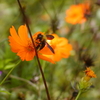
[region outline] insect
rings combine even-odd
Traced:
[[[54,51],[52,47],[46,42],[46,38],[49,39],[47,40],[51,40],[55,37],[51,35],[46,35],[46,37],[45,36],[41,34],[38,34],[36,39],[36,43],[37,43],[36,49],[39,50],[43,49],[46,44],[50,50],[54,53]]]

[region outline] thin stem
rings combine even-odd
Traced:
[[[79,100],[78,99],[81,93],[81,91],[79,91],[77,96],[76,96],[75,100]]]
[[[23,15],[23,17],[24,19],[29,32],[30,37],[32,41],[33,46],[34,46],[36,57],[40,71],[42,75],[43,80],[45,87],[47,95],[48,100],[50,100],[50,96],[49,93],[46,82],[42,68],[40,63],[37,51],[35,47],[35,44],[33,39],[32,36],[29,26],[27,20],[27,18],[25,14],[21,5],[20,0],[17,0],[18,3],[20,8]]]
[[[66,1],[67,0],[62,0],[62,1],[58,9],[58,14],[59,14],[64,6],[64,5]]]
[[[49,16],[52,21],[52,16],[50,15],[46,8],[42,2],[42,0],[39,0],[40,3]]]
[[[10,75],[10,77],[21,81],[25,82],[30,85],[37,90],[38,90],[38,87],[30,81],[23,78],[17,77],[19,76]]]
[[[19,61],[7,74],[4,79],[0,82],[0,85],[2,85],[11,73],[14,69],[21,61]]]

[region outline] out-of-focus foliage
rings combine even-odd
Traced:
[[[65,22],[66,11],[71,5],[84,2],[83,0],[29,0],[20,0],[23,6],[25,12],[27,16],[27,19],[30,27],[33,34],[39,31],[46,32],[46,34],[55,33],[59,35],[59,36],[66,37],[72,45],[73,47],[73,51],[71,52],[71,56],[67,59],[63,59],[55,64],[51,64],[48,62],[41,60],[41,63],[47,83],[51,98],[51,100],[69,100],[72,96],[73,91],[75,91],[73,88],[74,83],[76,83],[83,77],[86,64],[86,59],[84,63],[84,61],[83,57],[90,56],[93,62],[93,68],[97,76],[97,78],[92,80],[93,85],[94,84],[95,88],[94,88],[80,96],[78,100],[100,100],[100,92],[99,94],[100,88],[100,80],[99,82],[100,74],[100,41],[100,6],[95,3],[100,0],[90,0],[91,4],[91,14],[92,15],[88,16],[88,20],[83,24],[72,25],[68,23]],[[38,66],[36,59],[33,60],[28,62],[25,62],[27,61],[22,62],[16,67],[8,78],[2,86],[0,86],[0,91],[4,91],[5,92],[0,92],[0,100],[47,100],[47,98],[44,86],[40,72]],[[4,78],[9,71],[20,59],[12,52],[11,52],[8,40],[9,32],[9,30],[13,24],[17,30],[20,25],[25,24],[20,10],[18,5],[17,0],[0,0],[0,71],[2,71],[2,74],[0,74],[0,81]]]

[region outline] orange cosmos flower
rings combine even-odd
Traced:
[[[53,49],[55,53],[56,54],[48,55],[46,56],[50,58],[54,61],[59,61],[63,58],[68,58],[70,56],[70,52],[72,49],[72,45],[68,43],[68,40],[67,39],[63,37],[59,37],[55,34],[51,34],[54,36],[54,39],[50,40],[47,40],[47,41]],[[42,48],[42,52],[44,50],[45,52],[45,48],[43,50]]]
[[[73,24],[79,24],[83,23],[87,20],[86,16],[89,15],[90,15],[90,4],[86,3],[85,4],[81,4],[73,5],[66,11],[66,15],[67,15],[65,19],[66,21],[67,22]]]
[[[91,70],[88,66],[85,71],[84,71],[86,75],[87,76],[91,78],[96,78],[96,75],[93,70]]]
[[[13,25],[11,29],[10,27],[10,35],[12,35],[8,37],[9,39],[10,44],[12,52],[17,53],[17,54],[21,59],[23,62],[24,60],[29,61],[31,60],[35,57],[33,56],[37,56],[35,54],[35,50],[31,40],[28,36],[28,33],[26,25],[21,25],[18,30],[18,35],[14,27]],[[47,51],[44,52],[40,51],[42,50],[38,51],[38,54],[39,58],[50,62],[53,63],[55,62],[52,60],[52,59],[45,56],[44,55],[50,54],[48,55],[52,54],[51,55],[53,54],[45,44],[45,47],[44,47]],[[45,34],[41,32],[38,32],[34,34],[33,37],[34,41],[35,41],[38,34]],[[36,42],[35,45],[37,46]]]

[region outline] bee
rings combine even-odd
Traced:
[[[55,37],[51,35],[46,35],[46,37],[40,33],[41,34],[38,34],[36,38],[36,42],[37,44],[36,49],[39,50],[43,49],[46,44],[47,46],[52,52],[53,53],[55,53],[52,47],[46,42],[46,38],[49,40],[51,40]]]

